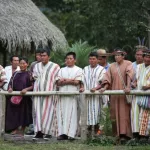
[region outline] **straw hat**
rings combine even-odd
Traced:
[[[112,54],[111,53],[107,53],[105,49],[99,49],[97,50],[98,56],[111,56]]]

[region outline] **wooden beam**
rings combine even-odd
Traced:
[[[42,96],[57,95],[80,95],[80,92],[76,91],[41,91],[37,92],[27,92],[24,96],[30,95],[37,96]],[[125,92],[122,90],[107,90],[103,93],[101,93],[98,91],[97,91],[94,93],[93,93],[88,90],[87,89],[84,93],[83,91],[83,94],[88,95],[125,95]],[[145,91],[141,90],[132,90],[129,95],[150,95],[150,90]],[[0,91],[0,95],[21,95],[19,91],[14,91],[11,93],[6,92],[8,91]]]

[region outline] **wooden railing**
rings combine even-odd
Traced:
[[[125,95],[124,91],[122,90],[108,90],[103,93],[101,93],[97,91],[94,93],[89,92],[91,91],[85,91],[82,93],[77,92],[79,91],[50,91],[48,92],[44,91],[38,92],[28,92],[24,95],[26,96],[28,95],[37,96],[41,96],[58,95],[78,95],[80,98],[81,103],[82,101],[81,118],[81,138],[82,140],[86,140],[87,136],[87,106],[86,95]],[[11,93],[6,92],[8,91],[0,91],[0,124],[0,135],[3,139],[3,135],[5,134],[5,116],[6,100],[5,96],[8,95],[20,95],[20,92],[18,91],[14,91]],[[130,95],[150,95],[150,90],[146,91],[138,90],[132,90],[130,93]]]

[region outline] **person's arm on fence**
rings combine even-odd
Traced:
[[[103,87],[98,91],[102,93],[109,88],[109,84],[104,84]]]
[[[150,89],[150,85],[146,86],[142,86],[142,90],[149,90]]]
[[[71,79],[61,78],[61,79],[57,81],[57,85],[59,86],[70,85],[75,85],[75,86],[80,84],[80,81],[79,80]]]
[[[127,78],[127,85],[125,89],[124,90],[125,93],[130,93],[131,80],[131,79],[128,75]]]
[[[80,83],[80,87],[79,92],[84,92],[85,88],[84,90],[84,85],[82,81]]]
[[[102,87],[100,83],[97,87],[90,89],[91,92],[95,92],[97,90],[102,89],[100,88]]]
[[[24,94],[28,91],[34,90],[33,89],[33,85],[29,87],[24,89],[20,92],[20,94]]]

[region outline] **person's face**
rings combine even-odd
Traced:
[[[98,62],[101,66],[102,65],[106,62],[107,59],[106,56],[98,56]]]
[[[150,55],[145,55],[144,58],[144,62],[146,66],[149,66],[150,64]]]
[[[135,56],[137,63],[142,63],[143,61],[143,52],[144,51],[140,50],[136,52]]]
[[[41,53],[36,53],[36,59],[39,63],[41,60]]]
[[[89,63],[91,67],[96,67],[98,63],[98,59],[94,56],[90,56],[89,59]]]
[[[115,61],[119,63],[120,63],[124,60],[124,56],[122,56],[122,55],[118,53],[119,54],[115,54]]]
[[[65,60],[65,64],[69,67],[71,67],[75,65],[76,61],[73,56],[74,55],[68,55]]]
[[[22,71],[26,71],[28,66],[28,64],[25,60],[21,60],[19,64],[20,66],[20,70]]]
[[[19,67],[19,58],[17,57],[13,57],[13,59],[11,63],[12,67],[12,68],[16,69],[17,67],[18,65]]]
[[[41,61],[44,65],[48,63],[50,58],[46,52],[42,53],[41,54]]]

